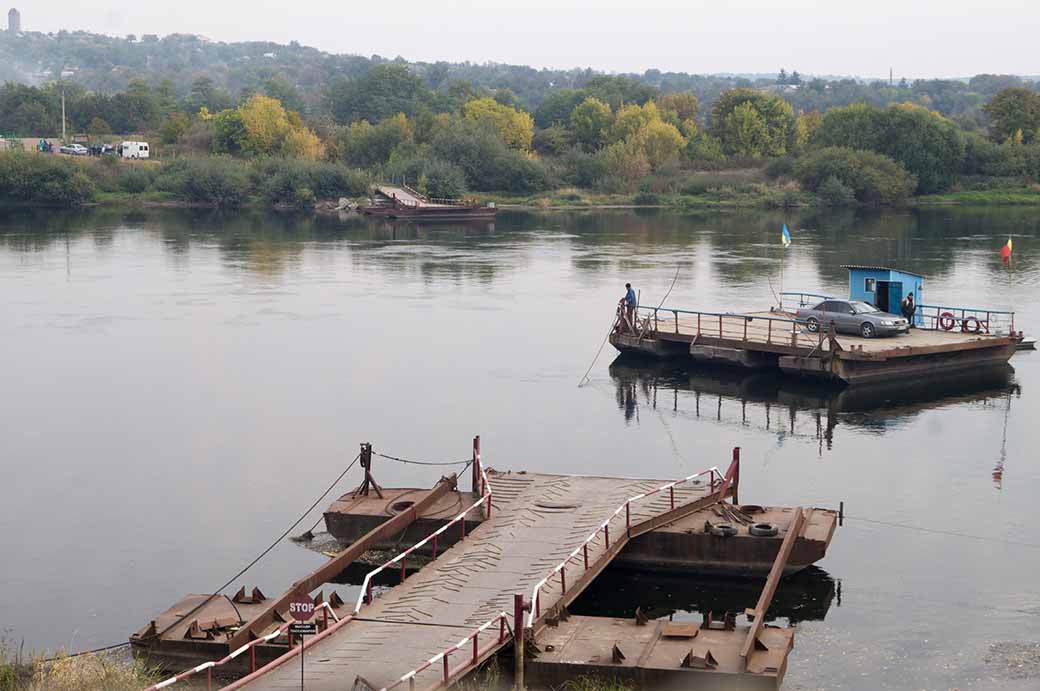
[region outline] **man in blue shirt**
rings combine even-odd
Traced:
[[[636,308],[638,302],[636,293],[630,283],[625,283],[626,293],[623,299],[625,306],[627,319],[630,325],[634,325],[635,321]]]

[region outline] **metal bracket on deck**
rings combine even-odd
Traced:
[[[617,643],[615,643],[612,648],[612,662],[616,664],[620,664],[627,658]]]
[[[697,655],[692,648],[680,663],[680,667],[694,669],[713,669],[717,667],[718,663],[709,649],[705,649],[704,655]]]

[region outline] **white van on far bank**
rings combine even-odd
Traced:
[[[117,152],[122,158],[129,159],[148,159],[150,156],[149,146],[147,142],[143,142],[125,141],[120,144]]]

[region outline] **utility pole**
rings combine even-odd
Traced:
[[[893,69],[894,68],[890,67],[890,71],[889,86],[892,87],[893,85]]]
[[[62,144],[66,143],[66,123],[65,100],[65,92],[64,85],[62,85],[61,96],[62,118]]]

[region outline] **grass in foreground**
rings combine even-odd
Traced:
[[[99,654],[70,657],[61,656],[48,662],[38,656],[30,662],[21,662],[18,658],[12,659],[5,648],[0,648],[0,691],[138,691],[161,680],[161,675],[154,669],[132,658],[125,650]]]

